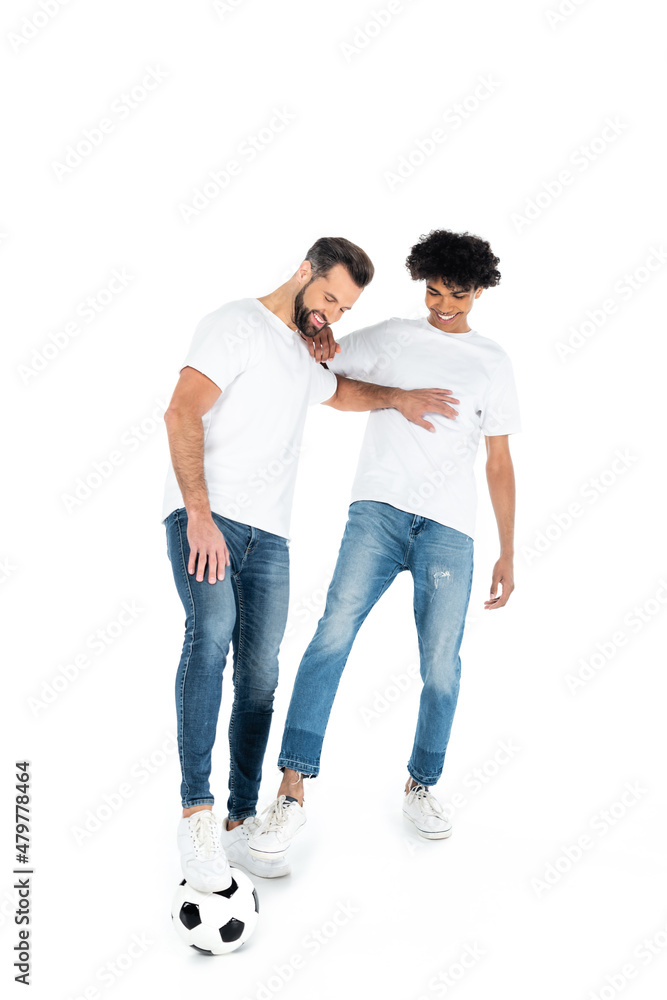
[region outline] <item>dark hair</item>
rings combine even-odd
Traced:
[[[325,277],[335,265],[342,264],[347,270],[351,278],[358,287],[363,288],[370,283],[374,274],[374,266],[367,254],[359,247],[343,237],[322,237],[315,242],[307,252],[306,259],[311,262],[313,277]]]
[[[421,236],[418,243],[413,246],[406,261],[406,266],[413,280],[422,280],[439,279],[445,285],[466,290],[479,287],[493,287],[499,283],[501,275],[496,266],[500,261],[493,253],[488,242],[467,232],[457,233],[447,230],[433,230],[429,234]]]

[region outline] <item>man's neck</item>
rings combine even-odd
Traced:
[[[293,320],[294,296],[290,288],[288,282],[267,295],[257,298],[261,303],[287,325],[291,330],[296,331],[297,327]]]

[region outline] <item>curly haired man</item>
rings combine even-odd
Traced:
[[[401,810],[423,838],[444,839],[451,835],[451,824],[430,789],[441,777],[458,697],[461,663],[459,655],[472,581],[476,493],[473,466],[481,433],[485,435],[487,481],[498,528],[500,553],[492,572],[491,591],[485,609],[504,607],[513,589],[514,475],[507,436],[521,429],[511,360],[500,345],[469,327],[468,316],[484,289],[499,284],[498,261],[487,242],[471,234],[438,230],[420,238],[405,262],[413,280],[425,282],[426,316],[418,319],[393,318],[343,337],[339,346],[327,330],[312,340],[310,353],[340,375],[409,388],[428,383],[451,387],[460,405],[456,421],[434,415],[430,428],[407,422],[391,408],[370,413],[352,491],[352,503],[323,615],[299,666],[286,721],[278,764],[284,773],[277,797],[247,843],[256,859],[280,859],[305,821],[302,778],[319,774],[321,749],[337,688],[355,638],[368,613],[400,572],[409,571],[414,581],[414,607],[423,684]]]

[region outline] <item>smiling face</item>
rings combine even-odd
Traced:
[[[363,289],[356,285],[343,265],[337,264],[324,276],[312,277],[297,293],[294,303],[294,321],[300,332],[309,337],[313,337],[326,325],[335,323],[352,307],[359,297]]]
[[[429,311],[428,321],[437,329],[455,333],[465,333],[470,331],[467,321],[467,316],[473,306],[475,299],[479,298],[483,290],[481,286],[477,288],[472,287],[466,291],[454,285],[449,287],[440,279],[431,279],[426,281],[426,294],[425,301]]]

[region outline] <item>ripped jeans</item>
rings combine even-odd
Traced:
[[[319,774],[321,747],[338,685],[357,632],[374,605],[401,571],[409,570],[414,580],[414,612],[419,645],[422,686],[415,736],[407,768],[414,780],[427,786],[435,785],[441,775],[458,697],[461,667],[459,653],[470,594],[473,570],[473,541],[470,536],[425,517],[409,513],[378,501],[357,501],[352,503],[322,618],[300,664],[290,702],[278,764],[311,776]],[[387,674],[397,665],[387,662]]]

